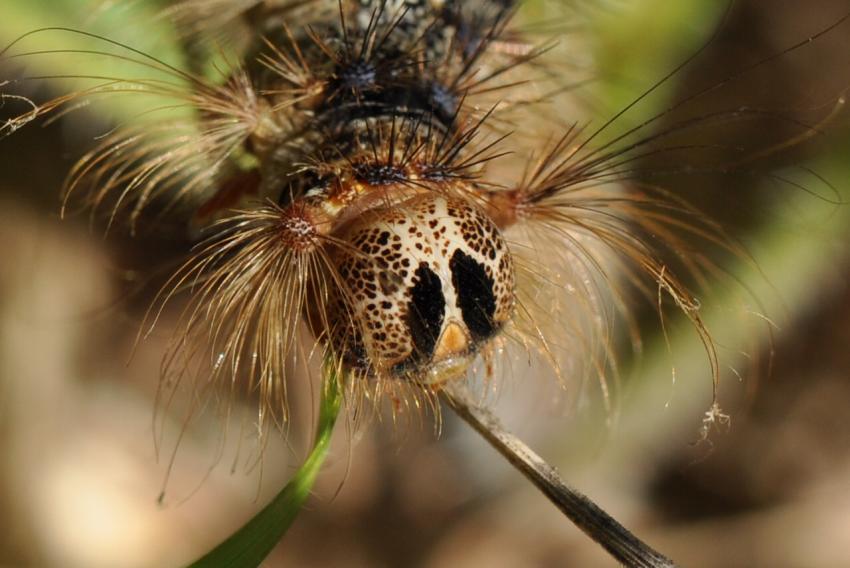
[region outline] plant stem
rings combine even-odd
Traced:
[[[310,493],[316,478],[327,455],[333,429],[341,407],[342,393],[338,378],[338,370],[331,364],[326,364],[316,437],[311,453],[292,479],[274,499],[247,523],[226,540],[189,566],[189,568],[257,568],[282,538],[293,522]]]
[[[454,386],[441,391],[442,398],[460,417],[470,425],[530,481],[579,528],[600,545],[617,560],[626,566],[640,568],[676,567],[674,563],[642,541],[584,495],[569,486],[563,481],[555,468],[546,462],[523,442],[505,429],[494,415],[474,402],[466,389]]]

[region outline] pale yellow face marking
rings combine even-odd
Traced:
[[[458,355],[464,353],[468,350],[470,341],[463,326],[455,321],[448,323],[444,329],[442,334],[438,341],[434,351],[433,360],[436,362],[442,361],[454,355]]]

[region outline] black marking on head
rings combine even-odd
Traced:
[[[477,342],[483,341],[494,335],[497,330],[496,324],[493,319],[496,308],[496,302],[493,279],[487,274],[483,265],[470,256],[458,249],[453,255],[450,261],[450,267],[452,274],[452,283],[458,298],[458,304],[464,321],[473,339]]]
[[[421,262],[415,273],[415,285],[410,289],[411,299],[408,305],[407,323],[414,345],[414,352],[410,357],[414,360],[427,360],[433,354],[440,332],[445,314],[446,303],[442,288],[442,283],[438,275],[430,269],[426,263]]]
[[[385,270],[378,271],[378,281],[383,293],[388,296],[394,295],[401,287],[404,281],[401,275],[393,271]]]

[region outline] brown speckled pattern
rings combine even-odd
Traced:
[[[337,237],[351,245],[351,249],[338,251],[334,259],[341,280],[347,284],[350,297],[347,311],[340,297],[330,303],[334,342],[341,353],[353,354],[351,363],[372,373],[404,375],[427,367],[432,353],[416,353],[408,322],[413,287],[418,283],[417,269],[424,264],[439,277],[445,302],[444,315],[439,329],[441,334],[450,322],[456,322],[469,335],[460,310],[457,291],[453,287],[450,260],[455,251],[460,250],[478,262],[492,281],[496,308],[492,319],[495,332],[511,317],[514,305],[514,268],[507,246],[498,229],[484,214],[461,199],[430,193],[414,197],[398,205],[370,210],[346,226]]]

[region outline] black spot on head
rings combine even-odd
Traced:
[[[376,274],[382,291],[385,295],[390,296],[394,295],[404,283],[404,277],[403,275],[390,270],[381,270]]]
[[[435,348],[444,318],[446,303],[442,288],[442,283],[438,275],[423,262],[419,266],[415,273],[415,284],[410,290],[411,298],[408,306],[407,323],[414,346],[414,352],[410,358],[416,360],[424,360],[430,358]]]
[[[465,323],[470,333],[475,341],[483,341],[495,334],[496,328],[493,318],[496,308],[496,300],[494,290],[494,280],[487,274],[484,266],[472,257],[457,249],[450,261],[450,267],[452,274],[452,283],[458,297],[458,303]]]

